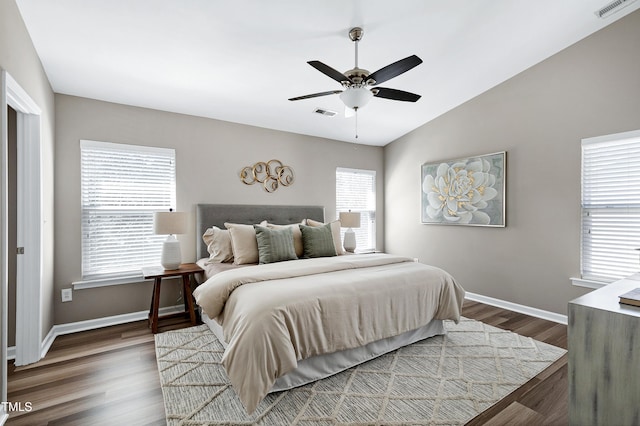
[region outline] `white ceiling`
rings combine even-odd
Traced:
[[[603,20],[593,14],[609,0],[319,0],[16,0],[54,92],[223,120],[344,141],[383,146],[637,9],[640,2],[635,2]],[[337,95],[290,102],[290,97],[342,88],[338,83],[305,63],[316,59],[342,72],[354,67],[354,47],[347,34],[354,25],[364,28],[364,37],[359,46],[359,67],[372,71],[416,53],[425,63],[382,85],[423,95],[416,104],[375,98],[358,112],[359,139],[355,140],[355,118],[344,118],[344,108]],[[316,107],[341,112],[333,118],[312,113]]]

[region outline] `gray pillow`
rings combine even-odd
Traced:
[[[259,264],[263,264],[297,259],[295,251],[292,228],[273,229],[257,225],[254,225],[258,249]]]
[[[299,225],[302,235],[304,250],[303,258],[309,258],[335,256],[337,255],[333,239],[331,228],[331,224],[327,224],[322,226],[313,226]]]

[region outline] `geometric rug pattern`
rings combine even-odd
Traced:
[[[567,352],[563,349],[473,320],[462,317],[459,325],[445,320],[446,335],[432,337],[397,350],[330,377],[295,389],[267,395],[252,415],[247,415],[229,382],[224,368],[220,363],[224,349],[206,325],[156,334],[156,353],[168,425],[332,425],[337,424],[356,425],[455,425],[464,424],[534,377]]]

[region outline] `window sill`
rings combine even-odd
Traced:
[[[74,290],[94,288],[118,285],[124,284],[128,284],[137,283],[145,281],[151,281],[144,279],[141,273],[139,274],[133,274],[125,276],[111,277],[100,278],[96,278],[72,282],[72,286]]]
[[[599,281],[587,280],[585,279],[572,277],[570,279],[572,283],[572,285],[576,286],[581,287],[596,289],[606,286],[606,285],[610,283]]]

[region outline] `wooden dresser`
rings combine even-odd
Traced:
[[[640,286],[640,273],[610,284],[569,302],[568,311],[568,337],[569,405],[569,425],[640,425],[640,307],[620,304],[618,296]]]

